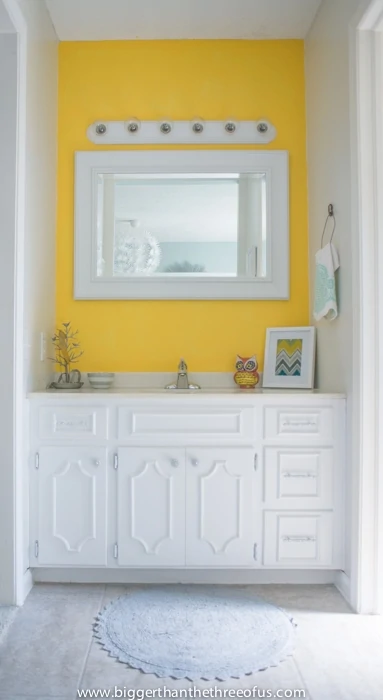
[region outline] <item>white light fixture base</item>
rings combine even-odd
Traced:
[[[215,144],[258,144],[262,145],[271,143],[276,138],[277,132],[275,126],[265,119],[254,121],[234,121],[230,119],[223,121],[206,121],[200,120],[201,129],[196,132],[195,127],[198,120],[194,119],[190,121],[172,121],[165,119],[158,121],[142,121],[131,119],[127,121],[97,121],[90,125],[87,131],[87,137],[93,143],[99,145],[109,145],[113,144],[128,145],[159,144],[157,145],[182,144],[208,145]],[[137,124],[136,130],[130,131],[127,126],[133,123]]]

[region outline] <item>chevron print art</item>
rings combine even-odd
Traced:
[[[294,339],[290,340],[282,339],[277,341],[276,367],[275,374],[278,376],[300,377],[302,369],[302,351],[303,339]]]

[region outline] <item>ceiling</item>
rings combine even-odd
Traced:
[[[305,38],[322,0],[45,0],[59,39],[63,41],[145,39],[276,39]]]

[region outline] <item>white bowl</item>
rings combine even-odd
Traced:
[[[90,386],[95,389],[109,389],[113,385],[114,379],[114,373],[88,373],[88,377]]]

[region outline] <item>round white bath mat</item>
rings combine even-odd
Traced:
[[[245,589],[223,586],[160,586],[136,590],[113,601],[99,614],[95,626],[95,635],[104,649],[121,662],[147,673],[154,674],[161,678],[223,680],[238,678],[277,665],[293,652],[294,623],[282,610],[252,595]]]

